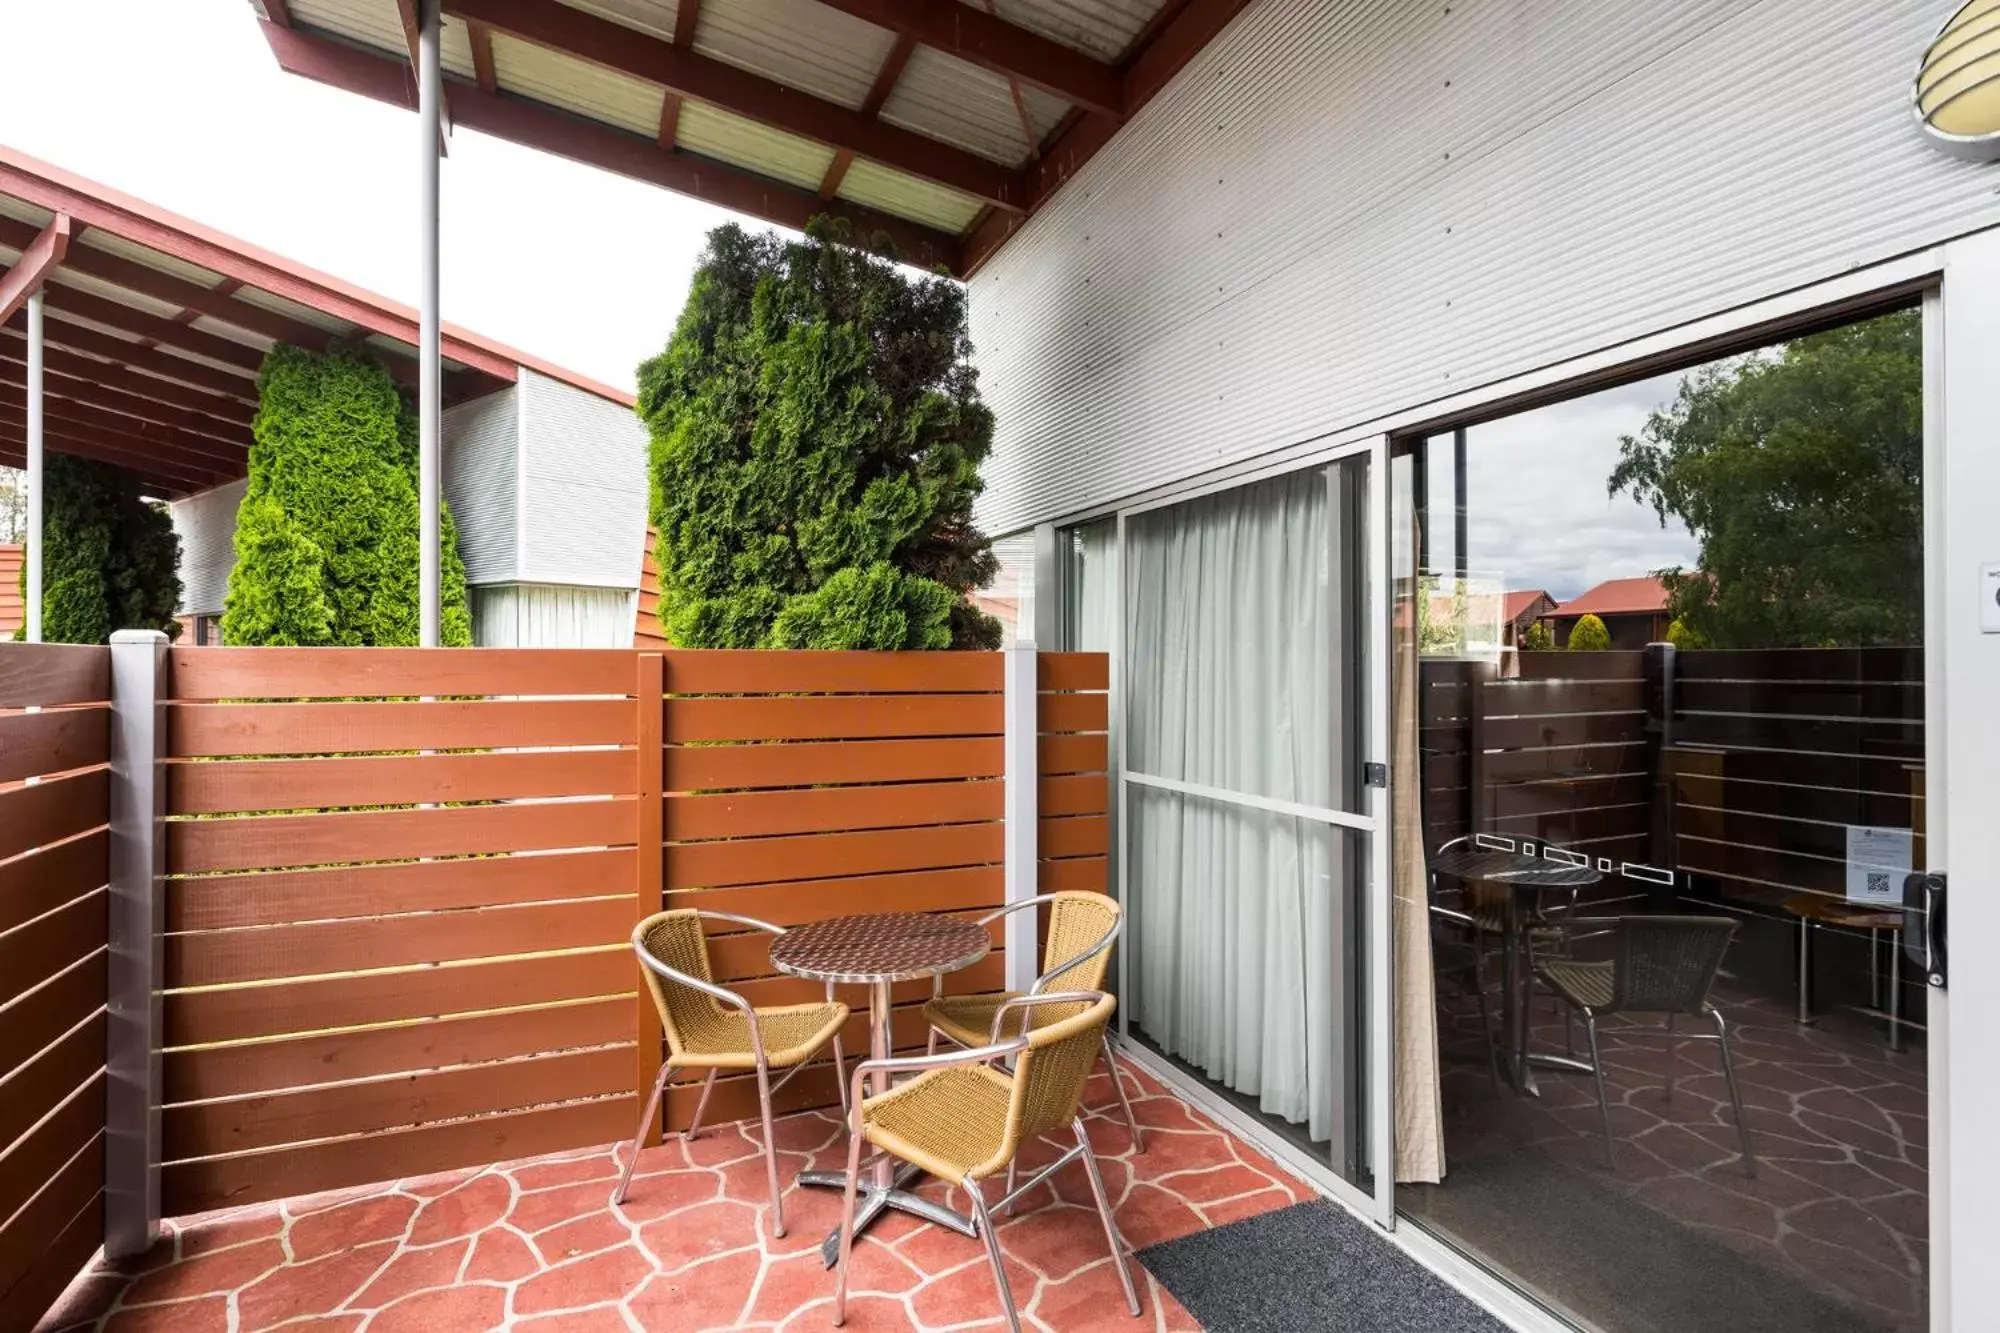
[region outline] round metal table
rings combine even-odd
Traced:
[[[1506,1035],[1506,1075],[1516,1088],[1527,1095],[1539,1095],[1531,1067],[1536,1065],[1590,1073],[1588,1063],[1560,1056],[1528,1052],[1530,998],[1523,993],[1529,981],[1523,958],[1527,927],[1524,901],[1548,892],[1572,892],[1600,883],[1604,875],[1587,862],[1580,865],[1540,858],[1517,851],[1468,845],[1445,850],[1431,860],[1432,873],[1466,883],[1481,882],[1505,888],[1503,959],[1503,1025]]]
[[[980,961],[992,948],[987,928],[971,920],[917,913],[875,913],[834,918],[793,928],[771,943],[770,962],[781,973],[817,981],[870,986],[870,1058],[887,1058],[891,1053],[892,984],[957,971]],[[899,1172],[886,1156],[861,1185],[854,1222],[857,1235],[889,1208],[907,1212],[972,1236],[964,1217],[902,1188],[921,1171],[907,1164]],[[799,1176],[800,1185],[844,1189],[846,1177],[841,1171],[806,1171]],[[829,1269],[838,1259],[840,1232],[836,1227],[821,1244],[822,1259]],[[886,1072],[874,1074],[871,1093],[887,1092],[891,1083]]]

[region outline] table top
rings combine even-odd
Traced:
[[[1434,873],[1464,880],[1475,880],[1535,891],[1579,888],[1601,883],[1603,873],[1589,864],[1577,865],[1531,856],[1515,851],[1466,845],[1445,850],[1434,857],[1430,866]]]
[[[956,971],[979,961],[991,950],[988,928],[964,919],[921,913],[897,912],[843,916],[792,928],[771,943],[771,964],[780,972],[808,979],[850,983],[891,982]]]
[[[1802,894],[1787,899],[1782,906],[1791,914],[1832,925],[1871,930],[1902,930],[1903,918],[1900,909],[1850,903],[1843,899],[1823,894]]]

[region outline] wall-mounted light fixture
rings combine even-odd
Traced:
[[[1912,90],[1913,111],[1922,130],[1936,146],[1953,155],[1985,161],[2000,159],[2000,0],[1967,0],[1945,23],[1925,51]]]

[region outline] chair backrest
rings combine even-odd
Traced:
[[[1016,1057],[1008,1129],[1014,1146],[1066,1126],[1075,1118],[1083,1087],[1099,1055],[1103,1030],[1116,1006],[1114,997],[1100,993],[1094,1002],[1045,1006],[1058,1016],[1025,1034],[1029,1046]]]
[[[1733,919],[1716,916],[1619,916],[1614,927],[1615,948],[1612,1004],[1604,1011],[1700,1013],[1737,925]]]
[[[677,909],[652,915],[640,923],[633,935],[634,948],[672,969],[713,983],[702,920],[696,909]],[[681,1054],[686,1038],[714,1020],[722,1012],[720,1002],[694,988],[677,983],[642,964],[640,969],[651,991],[671,1053]]]
[[[1121,908],[1115,900],[1100,893],[1067,890],[1054,895],[1055,901],[1050,905],[1049,922],[1043,962],[1044,979],[1038,988],[1045,992],[1101,990],[1112,951],[1106,948],[1093,956],[1083,957],[1119,927]],[[1072,960],[1078,960],[1074,966],[1064,967]],[[1047,1021],[1035,1015],[1037,1023]]]

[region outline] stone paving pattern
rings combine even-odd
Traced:
[[[44,1333],[93,1328],[110,1333],[248,1333],[279,1328],[304,1333],[441,1333],[493,1329],[548,1332],[829,1329],[833,1277],[817,1260],[817,1242],[839,1220],[837,1192],[787,1188],[787,1237],[772,1241],[764,1224],[766,1181],[753,1121],[646,1150],[625,1206],[610,1206],[619,1160],[603,1147],[221,1212],[170,1224],[172,1234],[139,1262],[88,1269],[38,1327]],[[1086,1088],[1087,1124],[1129,1250],[1314,1197],[1312,1190],[1128,1065],[1122,1073],[1147,1137],[1147,1154],[1134,1156],[1103,1071]],[[1071,1164],[999,1227],[1024,1327],[1054,1333],[1124,1330],[1182,1333],[1196,1324],[1134,1260],[1143,1316],[1127,1314],[1081,1164]],[[1005,1326],[980,1242],[894,1214],[857,1242],[849,1330],[1003,1330]],[[777,1124],[783,1179],[809,1167],[844,1167],[845,1135],[834,1112],[790,1116]],[[1061,1148],[1040,1144],[1025,1161],[1051,1162]]]

